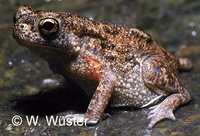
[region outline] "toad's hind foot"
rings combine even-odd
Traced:
[[[161,103],[149,109],[151,110],[148,115],[148,119],[151,119],[150,124],[149,123],[148,128],[152,128],[156,123],[165,118],[167,118],[175,121],[176,119],[173,113],[173,112],[176,108],[182,104],[188,103],[191,99],[191,97],[188,91],[185,89],[181,87],[182,90],[181,93],[176,93],[169,96]]]
[[[163,106],[165,106],[163,103],[163,102],[159,104],[149,108],[151,110],[148,114],[148,119],[151,119],[150,124],[149,122],[148,128],[152,128],[156,123],[165,118],[171,119],[171,120],[175,121],[176,119],[173,113],[173,110],[169,108]]]
[[[187,58],[179,58],[179,63],[180,65],[179,69],[182,70],[188,70],[192,69],[193,65],[191,60]]]

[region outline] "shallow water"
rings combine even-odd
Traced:
[[[59,134],[68,135],[170,135],[174,136],[185,135],[200,135],[200,71],[200,7],[200,0],[167,1],[151,0],[137,0],[133,1],[129,0],[76,0],[78,1],[70,0],[45,0],[37,0],[33,1],[19,0],[20,1],[12,0],[1,0],[0,5],[0,93],[0,133],[7,135],[11,134],[34,135],[55,135]],[[47,126],[45,115],[61,116],[70,113],[83,112],[87,107],[88,99],[82,97],[85,95],[78,95],[73,93],[73,88],[71,88],[72,92],[67,93],[62,91],[52,92],[40,92],[39,87],[43,79],[48,78],[57,78],[58,76],[50,71],[46,63],[27,49],[18,45],[12,37],[12,18],[18,7],[18,5],[26,4],[38,9],[44,10],[65,11],[75,13],[85,17],[90,17],[96,20],[100,20],[126,24],[133,27],[136,27],[150,34],[158,43],[177,56],[186,57],[190,58],[194,64],[194,68],[190,71],[180,73],[180,79],[183,84],[190,92],[193,99],[189,104],[182,106],[175,111],[176,121],[166,120],[160,122],[151,130],[146,130],[148,123],[147,117],[148,109],[134,109],[128,108],[118,109],[106,109],[110,117],[94,126],[84,126],[80,127],[74,126],[70,127],[64,126]],[[39,125],[35,125],[28,126],[26,119],[27,114],[29,118],[32,115],[39,116]],[[12,124],[11,120],[14,115],[20,115],[23,120],[22,125],[17,127]]]

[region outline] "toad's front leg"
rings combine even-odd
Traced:
[[[81,114],[67,115],[65,117],[66,119],[70,118],[73,120],[77,121],[77,120],[85,122],[86,120],[86,123],[91,125],[96,123],[101,120],[104,115],[104,111],[108,103],[114,88],[116,81],[116,76],[110,69],[105,67],[101,64],[90,58],[83,55],[81,59],[83,59],[85,64],[84,66],[85,72],[80,74],[83,76],[95,81],[95,79],[99,83],[94,93],[87,110],[85,114]]]

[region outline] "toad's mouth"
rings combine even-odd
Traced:
[[[68,58],[69,54],[70,55],[68,50],[65,48],[58,47],[54,46],[43,45],[35,43],[33,43],[29,41],[25,41],[21,39],[16,39],[17,43],[24,47],[26,47],[30,50],[35,54],[47,61],[49,62],[58,61],[62,60],[64,58]]]
[[[64,46],[60,46],[54,45],[50,43],[49,44],[44,42],[43,44],[39,44],[39,43],[32,42],[28,40],[27,41],[22,39],[18,38],[13,34],[13,38],[17,41],[18,44],[24,47],[25,47],[29,48],[34,49],[34,48],[38,50],[41,49],[43,50],[48,49],[46,50],[50,49],[53,50],[51,49],[55,50],[60,51],[62,52],[65,51],[65,47]]]

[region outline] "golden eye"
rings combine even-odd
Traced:
[[[39,29],[41,36],[48,40],[57,38],[58,34],[59,34],[60,26],[59,22],[55,19],[53,18],[44,18],[40,20],[39,23]]]

